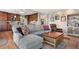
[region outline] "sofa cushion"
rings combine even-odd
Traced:
[[[29,27],[30,32],[34,32],[38,31],[43,30],[43,27],[40,25],[32,24],[27,25],[28,29]]]
[[[30,24],[26,26],[29,28],[30,32],[35,31],[35,25],[34,24]]]
[[[39,31],[44,30],[42,26],[40,25],[35,25],[35,31]]]
[[[42,37],[32,34],[30,34],[26,36],[21,39],[20,39],[18,47],[21,48],[33,49],[37,48],[41,48],[42,47],[43,39]],[[41,45],[41,46],[40,47],[40,45]]]

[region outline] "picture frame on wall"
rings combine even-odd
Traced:
[[[45,24],[44,23],[44,19],[41,19],[41,25]]]
[[[53,16],[51,17],[50,18],[50,22],[54,22],[55,20],[54,21],[54,16]]]
[[[59,20],[59,15],[56,15],[55,18],[55,20]]]
[[[61,22],[65,22],[66,20],[66,16],[61,16]]]

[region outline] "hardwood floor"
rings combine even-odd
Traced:
[[[8,31],[4,32],[0,32],[0,39],[2,37],[6,39],[7,40],[7,44],[0,46],[0,49],[16,49],[16,44],[15,46],[14,42],[12,38],[14,38],[12,36],[12,32],[11,31]],[[78,45],[79,47],[79,38],[71,36],[65,36],[65,38],[69,40],[69,44],[64,48],[68,49],[72,49],[77,48]],[[53,47],[51,45],[49,49]]]
[[[69,40],[69,44],[64,48],[69,49],[75,49],[79,48],[79,37],[69,36],[67,37],[71,38]]]
[[[12,32],[11,31],[7,31],[5,32],[0,32],[0,37],[2,37],[6,39],[7,40],[7,44],[6,44],[2,46],[0,46],[0,49],[15,49],[16,47],[13,41],[12,36]]]

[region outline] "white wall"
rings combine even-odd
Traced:
[[[40,13],[38,13],[38,17],[37,24],[41,24],[40,17]]]
[[[37,24],[41,24],[41,19],[44,19],[44,24],[49,24],[49,15],[48,14],[44,14],[38,13],[38,19]],[[24,22],[27,26],[27,19],[23,16],[20,17],[21,22]]]
[[[41,22],[41,19],[44,19],[44,24],[49,24],[49,15],[47,14],[40,14],[40,19],[39,19]]]
[[[53,23],[57,24],[58,29],[59,28],[62,28],[65,34],[66,32],[67,34],[67,15],[74,14],[79,14],[79,10],[69,10],[65,9],[60,11],[59,11],[49,14],[44,14],[38,13],[38,19],[37,24],[41,24],[41,19],[45,19],[44,24],[49,24]],[[56,16],[54,15],[59,15],[59,17],[60,15],[59,20],[55,20],[54,22],[50,22],[50,17],[52,16]],[[61,22],[61,16],[66,16],[66,21],[65,22]],[[22,18],[24,19],[24,22],[27,26],[27,19],[26,18]],[[21,18],[21,20],[22,20],[22,19]]]
[[[27,25],[28,21],[27,23],[27,18],[24,17],[26,16],[20,16],[20,21],[26,25]]]
[[[63,10],[50,14],[50,18],[52,16],[59,15],[59,20],[55,20],[54,22],[50,22],[49,20],[50,25],[52,23],[58,24],[57,25],[58,28],[62,28],[65,34],[66,32],[66,35],[68,30],[66,29],[68,29],[67,24],[67,15],[74,14],[78,14],[79,12],[79,10],[65,10],[67,9]],[[66,21],[65,22],[61,22],[61,16],[66,16]]]

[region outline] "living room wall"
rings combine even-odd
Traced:
[[[41,23],[42,18],[44,20],[44,24],[49,24],[49,15],[47,14],[39,14],[39,19]]]
[[[44,19],[44,24],[49,24],[49,15],[48,14],[44,14],[38,13],[38,17],[37,15],[36,17],[34,16],[31,17],[34,18],[35,17],[35,19],[32,20],[37,22],[37,24],[41,24],[41,20]],[[27,23],[28,24],[29,24],[28,21],[28,17],[26,17]],[[27,16],[29,15],[25,15]]]
[[[53,22],[49,21],[50,25],[52,23],[58,24],[57,25],[58,28],[62,28],[65,34],[66,32],[66,35],[68,30],[66,29],[68,28],[67,25],[67,15],[78,14],[79,14],[79,10],[75,10],[71,9],[73,10],[63,9],[65,10],[59,10],[61,11],[55,12],[50,14],[50,18],[53,17],[54,17],[54,21]],[[61,17],[64,16],[66,17],[66,20],[64,21],[63,22]],[[55,20],[55,16],[58,15],[59,17],[59,19],[57,20]]]

